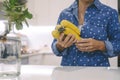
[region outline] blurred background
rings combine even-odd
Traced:
[[[33,19],[28,21],[30,25],[29,27],[24,26],[24,29],[19,31],[16,30],[16,31],[20,37],[22,42],[22,50],[21,48],[22,56],[22,64],[26,64],[31,65],[31,64],[40,65],[60,65],[60,63],[61,57],[56,57],[53,53],[51,49],[51,44],[53,39],[51,33],[51,32],[55,27],[58,17],[61,11],[62,10],[70,5],[74,0],[27,0],[27,4],[26,5],[29,9],[29,10],[33,15]],[[106,4],[119,11],[120,14],[120,0],[99,0],[103,3]],[[119,63],[120,59],[116,57],[115,58],[111,58],[110,61],[112,66],[118,66],[120,62]],[[0,13],[0,21],[2,25],[2,21],[6,20],[5,19],[3,16],[4,13],[1,10]],[[2,1],[4,0],[0,0],[0,10],[2,7]]]

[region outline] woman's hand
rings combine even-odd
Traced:
[[[66,37],[64,33],[61,33],[61,34],[57,41],[56,46],[57,47],[59,51],[63,51],[65,48],[69,47],[78,40],[75,39],[75,36],[71,34],[68,34]]]
[[[96,50],[106,51],[104,50],[106,50],[105,45],[106,44],[102,41],[97,40],[90,38],[86,39],[83,39],[76,42],[76,46],[78,49],[79,50],[85,52],[92,52]]]

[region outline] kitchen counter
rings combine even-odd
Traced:
[[[114,67],[115,68],[99,67],[63,67],[49,66],[33,65],[22,65],[21,70],[21,75],[15,79],[6,79],[9,80],[120,80],[120,68]],[[4,80],[5,79],[0,79],[0,80]]]
[[[29,51],[29,53],[22,54],[21,57],[21,63],[25,65],[27,64],[32,65],[50,65],[59,66],[61,61],[61,57],[58,57],[53,54],[52,50],[47,47],[43,47],[45,48],[41,48],[40,50],[35,50]]]
[[[40,50],[34,50],[31,52],[26,53],[22,54],[21,53],[21,58],[34,56],[39,55],[53,55],[53,54],[52,50],[47,47],[47,48],[44,47]]]
[[[61,59],[61,57],[57,57],[51,52],[47,53],[49,52],[35,52],[37,53],[33,53],[23,54],[21,56],[21,63],[25,65],[27,64],[32,65],[52,65],[56,66],[60,65]]]
[[[35,53],[26,53],[21,55],[21,58],[34,56],[43,55],[53,55],[53,53],[51,51],[50,53],[46,52],[37,52]]]

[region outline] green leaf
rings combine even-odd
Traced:
[[[30,12],[29,14],[28,7],[24,12],[25,17],[29,19],[32,19],[33,16]]]
[[[10,7],[9,6],[9,2],[6,0],[3,2],[4,9],[5,8],[7,11]]]
[[[32,19],[33,15],[29,13],[25,16],[29,19]]]
[[[16,23],[16,29],[19,30],[23,29],[23,24],[21,23]]]
[[[17,0],[9,0],[10,4],[13,5],[15,4]]]
[[[29,26],[29,25],[26,19],[25,18],[25,23],[27,26],[28,28]]]

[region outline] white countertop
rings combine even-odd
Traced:
[[[52,80],[51,77],[53,71],[55,67],[56,66],[44,66],[34,65],[30,65],[28,66],[27,64],[26,66],[22,66],[21,69],[21,74],[19,78],[19,80]]]
[[[112,68],[96,67],[63,67],[49,66],[33,65],[22,65],[21,70],[21,75],[15,79],[6,79],[9,80],[120,80],[120,68]],[[4,80],[2,79],[0,79],[0,80]]]

